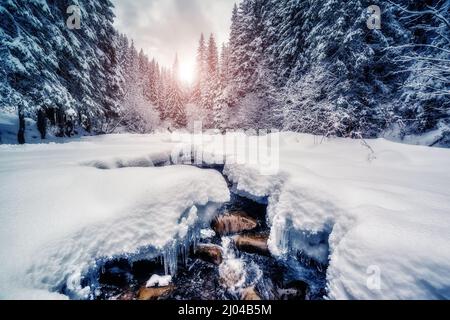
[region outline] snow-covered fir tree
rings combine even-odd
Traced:
[[[178,78],[179,72],[179,63],[178,56],[176,56],[173,65],[171,74],[169,78],[168,90],[167,95],[167,107],[168,117],[170,120],[172,127],[179,128],[184,128],[187,124],[185,108],[185,104],[183,96]]]
[[[343,2],[332,0],[243,0],[232,9],[229,41],[219,51],[214,37],[201,35],[198,43],[196,77],[191,90],[178,81],[177,64],[170,68],[163,67],[113,28],[113,4],[108,0],[103,1],[87,0],[80,3],[82,29],[67,28],[67,3],[63,1],[35,0],[10,0],[0,4],[1,67],[0,72],[0,110],[17,113],[21,126],[26,116],[37,120],[42,138],[49,129],[59,136],[71,136],[81,132],[106,133],[121,129],[136,132],[149,132],[159,126],[180,128],[187,124],[186,105],[190,104],[188,120],[202,120],[205,128],[273,128],[331,136],[356,137],[377,137],[390,128],[400,129],[400,135],[419,134],[439,128],[441,134],[432,145],[450,143],[449,21],[448,16],[450,0],[431,0],[423,2],[404,0],[351,0]],[[373,5],[379,6],[382,12],[381,29],[368,28],[367,23],[372,13],[367,9]],[[17,139],[24,142],[22,125]]]
[[[395,60],[401,67],[395,72],[408,77],[400,84],[401,94],[398,113],[402,123],[403,134],[412,133],[419,133],[436,128],[442,129],[442,135],[433,143],[450,144],[450,21],[449,17],[450,9],[450,1],[428,1],[426,2],[405,3],[399,2],[395,3],[394,8],[400,16],[403,22],[411,31],[408,43],[401,45],[394,45],[389,49],[396,53]]]
[[[87,0],[79,3],[83,28],[70,30],[66,25],[68,4],[60,1],[35,1],[13,0],[0,3],[0,37],[2,41],[1,59],[2,63],[2,78],[0,82],[0,109],[14,111],[29,117],[36,118],[39,110],[43,110],[50,123],[58,127],[57,135],[73,135],[74,121],[84,130],[100,132],[107,119],[118,114],[118,102],[121,92],[119,87],[120,77],[117,67],[116,46],[117,34],[112,25],[114,15],[111,2]]]
[[[126,51],[120,54],[124,57],[123,64],[124,84],[123,82],[124,94],[120,102],[121,106],[119,114],[119,120],[114,122],[111,128],[108,129],[113,132],[117,129],[123,129],[129,132],[149,133],[159,125],[160,117],[156,104],[151,100],[152,96],[149,92],[151,89],[149,76],[151,65],[147,57],[142,50],[138,53],[132,41],[130,47],[121,45],[121,49]],[[129,42],[126,40],[122,40],[124,44]]]
[[[192,96],[191,102],[198,106],[198,110],[202,113],[202,116],[196,118],[203,121],[203,126],[207,128],[213,128],[215,123],[215,114],[217,107],[217,100],[220,93],[221,77],[219,53],[214,35],[212,33],[206,43],[203,33],[200,37],[197,53],[196,79],[194,89],[194,93]]]
[[[326,135],[353,137],[374,137],[395,125],[402,124],[404,132],[420,133],[435,128],[440,124],[448,127],[449,79],[447,71],[449,51],[448,35],[448,16],[449,1],[430,1],[421,4],[398,0],[390,2],[355,0],[340,2],[331,0],[317,1],[277,0],[243,0],[239,5],[234,7],[228,47],[228,69],[229,79],[226,84],[220,83],[220,93],[216,95],[215,110],[219,101],[227,104],[228,117],[216,117],[215,126],[224,127],[242,126],[246,123],[267,127]],[[366,25],[372,13],[367,9],[372,5],[380,6],[382,13],[382,29],[371,29]],[[256,120],[252,113],[265,114]]]
[[[220,83],[221,87],[225,87],[227,85],[230,78],[230,73],[229,66],[230,62],[229,61],[229,50],[228,46],[224,43],[223,42],[220,54],[220,65],[219,69],[220,73]]]
[[[2,42],[0,72],[0,111],[18,114],[22,125],[26,116],[38,120],[42,138],[46,136],[46,130],[52,130],[57,136],[70,136],[83,132],[94,134],[125,130],[133,132],[151,132],[164,120],[171,117],[174,113],[168,110],[179,109],[174,122],[181,127],[184,122],[180,113],[185,102],[181,90],[173,83],[174,79],[168,71],[162,72],[157,61],[149,59],[143,50],[138,50],[132,42],[124,35],[119,34],[112,26],[114,16],[112,3],[108,0],[103,1],[89,0],[78,3],[81,15],[81,25],[79,29],[68,28],[66,22],[69,16],[66,12],[68,4],[63,1],[12,0],[0,3],[0,37]],[[24,143],[23,126],[19,131],[18,140]]]

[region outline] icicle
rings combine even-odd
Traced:
[[[191,247],[195,253],[200,231],[200,226],[196,227],[194,226],[187,234],[183,239],[173,241],[172,243],[165,248],[160,256],[161,262],[164,267],[165,275],[170,275],[175,276],[177,272],[178,268],[178,260],[179,256],[185,267],[188,267],[188,259]]]
[[[168,257],[167,251],[164,251],[163,254],[163,258],[162,263],[163,261],[165,275],[168,275],[169,274]]]
[[[284,255],[284,256],[288,254],[290,250],[290,233],[289,231],[290,227],[288,222],[283,218],[278,217],[274,219],[272,224],[271,237],[273,240],[275,245],[275,249],[276,249],[279,256]]]
[[[163,260],[165,275],[170,275],[175,276],[177,271],[178,259],[178,252],[176,243],[174,243],[170,245],[164,250],[163,256]]]
[[[188,253],[187,252],[187,248],[186,243],[184,243],[181,248],[182,261],[184,266],[186,267],[187,265],[187,257]]]
[[[197,243],[197,238],[195,234],[194,235],[192,241],[193,250],[194,254],[196,253]]]

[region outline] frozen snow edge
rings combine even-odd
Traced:
[[[334,217],[330,216],[324,219],[324,223],[309,226],[305,225],[300,226],[293,221],[291,212],[287,212],[283,206],[282,200],[288,197],[285,188],[285,183],[288,179],[286,174],[281,173],[277,175],[267,176],[261,176],[257,169],[240,165],[225,165],[224,174],[233,184],[233,191],[239,195],[260,203],[264,203],[268,205],[267,214],[267,222],[271,229],[269,240],[269,248],[272,254],[282,260],[291,254],[302,253],[307,257],[324,266],[328,264],[329,251],[328,246],[328,237],[331,233],[335,224]],[[294,200],[298,203],[305,203],[307,198],[299,190],[295,193],[288,196],[296,196]],[[318,201],[315,210],[325,210],[331,208],[330,204]],[[302,210],[302,205],[299,205],[299,209]],[[310,206],[314,203],[310,201]],[[310,211],[304,214],[309,214]]]
[[[148,167],[132,159],[160,159],[162,155],[170,154],[176,146],[164,135],[144,136],[115,136],[95,137],[60,145],[39,145],[0,149],[0,205],[1,209],[0,240],[0,259],[2,263],[0,275],[0,299],[87,299],[93,296],[92,287],[82,287],[82,279],[103,260],[125,257],[132,259],[153,258],[195,239],[204,225],[209,225],[218,207],[229,200],[230,196],[226,181],[220,173],[214,170],[205,170],[189,166]],[[109,170],[101,170],[94,166],[86,165],[98,163],[96,159],[114,164],[117,159],[123,159],[120,166],[113,165]],[[167,261],[168,274],[174,272],[173,259],[169,254]]]
[[[191,243],[195,243],[200,237],[200,230],[209,224],[217,210],[223,204],[209,201],[205,204],[196,203],[187,210],[188,215],[180,214],[179,224],[174,230],[170,230],[172,237],[156,247],[150,235],[145,241],[145,235],[141,232],[147,227],[154,226],[145,221],[145,216],[138,217],[130,216],[125,219],[101,226],[92,226],[45,248],[39,255],[48,258],[34,263],[27,271],[27,276],[21,282],[17,281],[14,285],[23,282],[24,287],[2,289],[1,299],[20,299],[24,298],[49,299],[90,299],[95,298],[95,291],[98,287],[97,279],[89,282],[84,288],[82,284],[85,278],[98,277],[99,269],[108,261],[125,258],[130,262],[145,260],[152,260],[161,256],[167,274],[176,275],[178,255],[182,250],[188,250]],[[107,238],[99,239],[96,235],[101,234]],[[109,228],[108,235],[102,231]],[[132,223],[126,223],[129,218]],[[131,229],[133,234],[129,237]],[[67,248],[74,248],[68,251]],[[62,293],[59,297],[58,293]]]
[[[379,139],[368,141],[375,153],[368,156],[369,150],[356,140],[330,139],[319,144],[313,136],[283,132],[280,136],[280,173],[272,176],[261,176],[257,167],[227,164],[224,170],[237,192],[268,204],[268,220],[271,230],[270,248],[273,254],[282,257],[299,250],[319,261],[327,261],[328,299],[450,299],[450,150],[398,144]],[[177,147],[167,135],[136,136],[115,135],[89,138],[61,145],[0,146],[0,220],[0,259],[3,263],[0,271],[0,298],[57,298],[51,291],[57,291],[61,280],[74,284],[75,292],[80,274],[94,258],[112,257],[141,248],[163,248],[175,238],[182,215],[194,207],[227,201],[229,193],[226,183],[219,172],[184,166],[157,168],[125,167],[129,165],[146,166],[145,160],[149,154],[162,155],[170,153]],[[202,151],[223,159],[224,151],[213,137],[209,137]],[[128,247],[127,234],[134,237],[134,228],[148,231],[137,238],[143,241]],[[55,264],[60,262],[69,267],[65,274],[73,277],[60,276],[58,266],[52,266],[53,253],[58,255]],[[113,225],[122,219],[138,222],[122,230]],[[98,159],[102,162],[109,170],[97,170]],[[50,269],[40,268],[48,259]]]

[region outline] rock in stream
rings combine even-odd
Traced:
[[[269,256],[270,254],[268,246],[268,234],[258,234],[256,235],[239,235],[234,237],[234,239],[237,249],[245,252],[257,254]]]
[[[237,211],[231,212],[220,216],[215,219],[212,223],[212,227],[214,231],[218,234],[222,236],[239,233],[246,231],[250,231],[258,227],[258,221],[255,219],[249,216],[243,211]]]

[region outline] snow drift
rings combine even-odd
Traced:
[[[381,139],[365,141],[345,139],[330,139],[326,140],[308,135],[284,133],[279,135],[280,171],[277,175],[264,176],[259,174],[258,166],[228,164],[224,172],[234,184],[234,189],[238,192],[269,203],[268,212],[268,222],[271,226],[270,249],[273,254],[283,258],[300,253],[322,264],[327,264],[328,298],[333,299],[450,299],[450,199],[450,150],[398,144]],[[211,158],[233,157],[228,150],[234,150],[221,143],[222,137],[206,137],[203,141],[209,141],[205,147]]]
[[[257,164],[237,163],[233,161],[239,151],[253,152],[254,146],[250,143],[229,147],[232,140],[222,136],[197,136],[192,139],[194,148],[163,134],[144,136],[130,135],[83,138],[67,144],[0,146],[0,258],[2,262],[0,276],[0,298],[68,298],[54,293],[62,290],[71,298],[87,298],[91,288],[83,288],[80,281],[84,273],[95,266],[96,261],[110,257],[161,254],[164,248],[173,248],[174,243],[205,227],[219,205],[229,199],[227,184],[217,171],[186,166],[152,167],[152,164],[167,165],[171,154],[181,154],[188,149],[202,155],[205,163],[211,164],[220,159],[226,160],[224,173],[233,184],[233,191],[268,204],[268,223],[271,228],[269,244],[272,254],[284,260],[299,254],[327,266],[327,299],[450,299],[450,150],[398,144],[381,139],[364,142],[346,139],[319,139],[313,136],[289,133],[271,135],[279,139],[279,173],[263,176]]]
[[[123,136],[88,138],[65,144],[13,146],[0,146],[0,205],[0,258],[2,262],[0,276],[0,298],[54,298],[58,296],[49,293],[63,290],[71,298],[88,298],[92,288],[83,288],[80,279],[100,259],[125,255],[136,255],[142,253],[160,255],[166,246],[174,247],[173,241],[182,241],[190,229],[210,221],[218,206],[229,199],[229,192],[224,179],[218,172],[185,166],[175,166],[163,168],[132,166],[141,162],[129,159],[151,159],[154,153],[156,159],[171,152],[175,145],[165,136]],[[121,159],[131,167],[103,170],[85,164],[92,162],[115,163]]]

